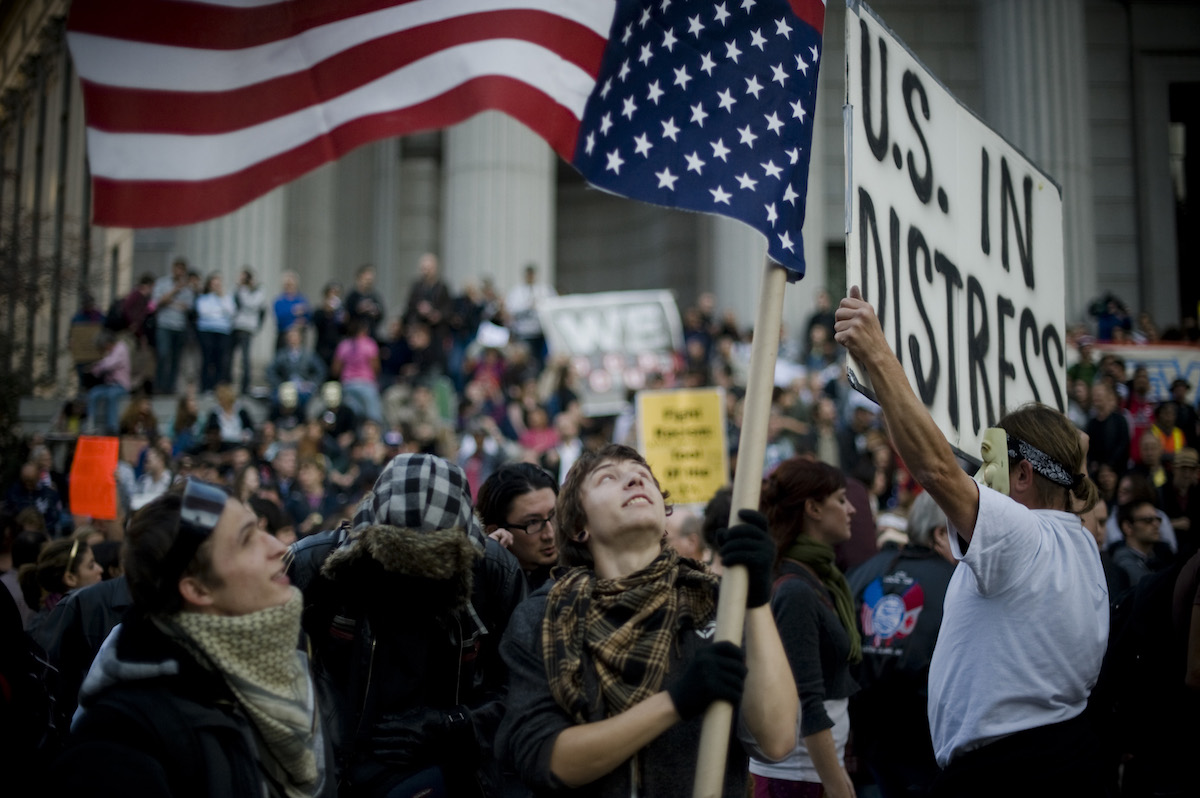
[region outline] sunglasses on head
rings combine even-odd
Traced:
[[[195,556],[197,550],[212,534],[229,497],[228,493],[221,487],[195,479],[188,479],[184,489],[175,539],[164,563],[169,572],[182,574]]]

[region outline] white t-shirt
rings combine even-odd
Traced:
[[[754,757],[750,758],[749,771],[754,775],[783,780],[821,783],[820,777],[808,751],[803,738],[799,738],[799,720],[797,726],[798,744],[785,759],[773,763]],[[839,763],[844,767],[844,754],[850,731],[849,708],[849,699],[831,699],[824,702],[825,710],[835,725],[831,728]]]
[[[937,763],[944,768],[954,757],[1016,732],[1068,720],[1080,714],[1097,679],[1107,644],[1109,617],[1107,586],[1095,540],[1075,515],[1062,511],[1032,510],[993,490],[980,486],[979,512],[972,540],[964,556],[953,527],[950,536],[952,553],[963,562],[955,571],[945,597],[943,622],[930,667],[928,713]]]

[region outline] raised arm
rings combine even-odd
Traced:
[[[899,361],[889,347],[874,310],[862,297],[858,286],[852,286],[848,297],[842,300],[835,314],[835,338],[868,373],[885,418],[889,433],[899,455],[914,478],[931,495],[964,540],[969,543],[977,520],[979,505],[978,487],[973,478],[962,469],[945,437],[911,387]]]

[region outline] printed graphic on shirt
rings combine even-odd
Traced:
[[[864,654],[876,654],[886,656],[901,656],[904,652],[903,642],[913,631],[924,607],[925,597],[921,585],[905,571],[901,570],[875,579],[865,589],[862,597],[861,620]]]

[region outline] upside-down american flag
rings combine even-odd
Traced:
[[[798,279],[804,270],[801,236],[825,9],[823,0],[219,0],[74,0],[68,24],[69,47],[83,86],[96,224],[143,227],[182,225],[221,216],[368,141],[452,125],[488,108],[507,113],[534,131],[597,188],[655,204],[735,217],[766,235],[769,254]]]

